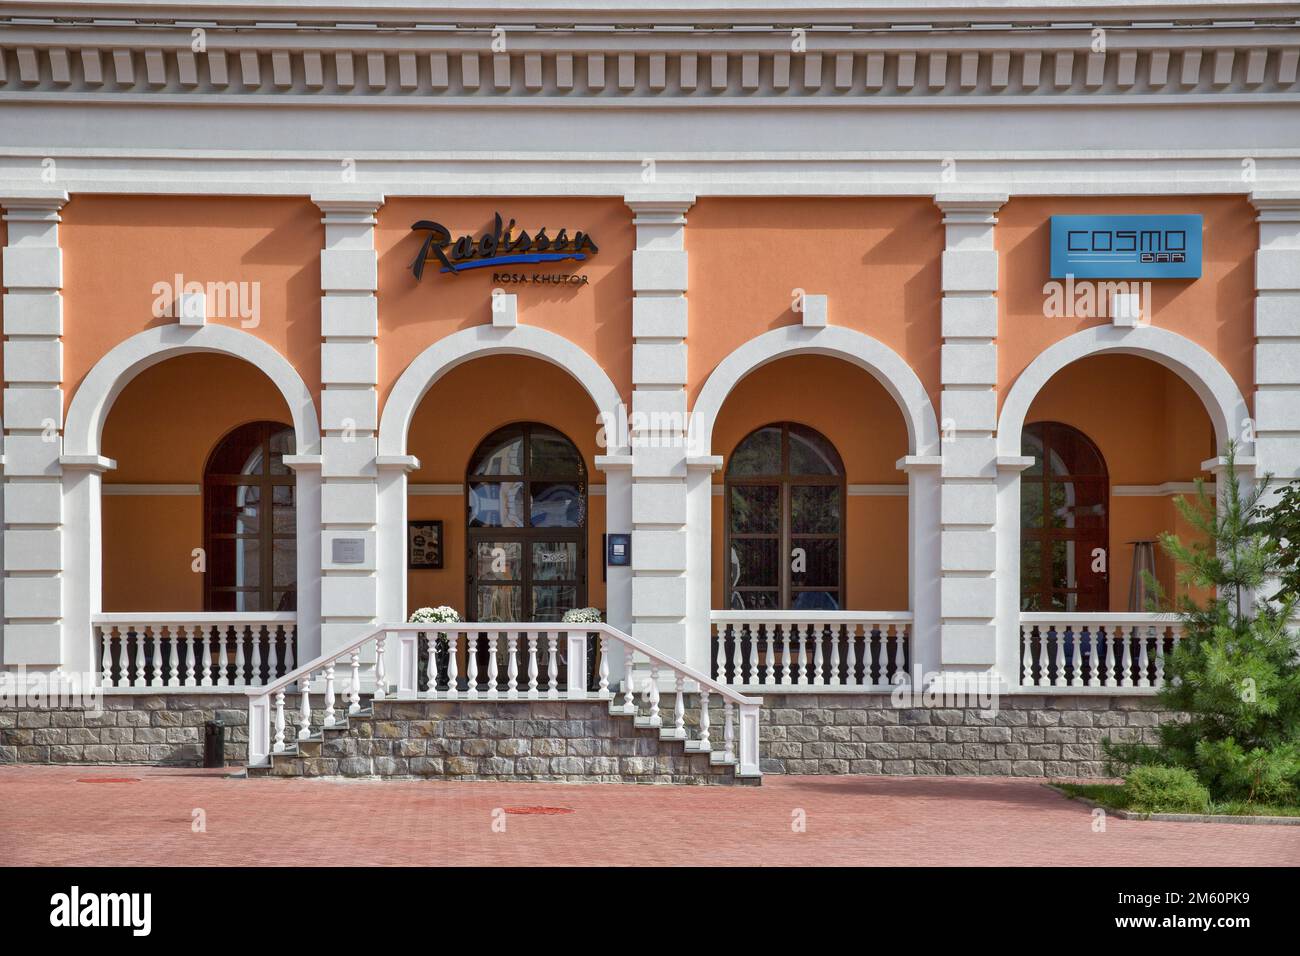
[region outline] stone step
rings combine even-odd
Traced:
[[[588,776],[601,781],[759,784],[758,777],[742,781],[735,773],[735,762],[722,760],[721,752],[699,747],[698,740],[684,739],[676,728],[650,724],[648,716],[636,720],[596,698],[588,701],[542,701],[536,710],[528,701],[399,701],[382,699],[365,713],[349,715],[330,728],[315,728],[311,739],[286,741],[290,748],[247,770],[250,777],[413,777],[447,779],[543,780],[577,782]],[[533,725],[520,738],[510,735],[516,721]],[[549,740],[567,744],[560,750],[541,750],[541,742]],[[447,703],[463,704],[472,717],[448,711]],[[451,734],[440,733],[442,720],[456,724]],[[574,723],[592,720],[587,737]],[[589,740],[588,749],[574,749],[571,740]],[[463,725],[480,720],[482,736],[475,735],[476,728]],[[410,733],[403,737],[405,723],[411,724]]]

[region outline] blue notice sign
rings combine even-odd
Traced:
[[[1086,279],[1187,279],[1200,277],[1202,266],[1202,217],[1198,215],[1068,215],[1051,217],[1051,277],[1061,279],[1071,276]]]

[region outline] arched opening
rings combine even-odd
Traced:
[[[268,424],[290,421],[284,398],[260,370],[238,358],[213,354],[191,354],[169,358],[141,372],[122,389],[109,412],[103,430],[103,454],[118,464],[103,480],[103,611],[138,612],[236,610],[235,591],[218,590],[229,606],[215,607],[210,604],[217,565],[234,566],[237,539],[244,564],[240,587],[249,587],[263,560],[251,535],[254,520],[262,530],[260,490],[245,492],[242,510],[235,508],[235,488],[253,488],[263,477],[289,487],[280,493],[282,510],[287,496],[292,504],[293,474],[283,467],[282,456],[294,450],[293,431],[279,431],[272,450]],[[226,486],[230,490],[219,493],[209,490],[209,474]],[[242,536],[216,539],[221,544],[213,550],[208,532]],[[293,534],[294,527],[280,511],[282,533]],[[267,475],[238,475],[245,468],[268,469]],[[235,587],[232,570],[217,587]]]
[[[1190,494],[1204,460],[1215,455],[1215,428],[1200,397],[1179,375],[1149,359],[1135,355],[1103,354],[1078,359],[1054,374],[1032,400],[1021,435],[1021,451],[1036,463],[1021,475],[1021,598],[1031,598],[1036,608],[1021,602],[1023,612],[1144,612],[1148,608],[1128,606],[1144,551],[1152,551],[1157,580],[1172,598],[1180,586],[1174,565],[1153,543],[1166,530],[1187,537],[1191,532],[1175,509],[1174,497]],[[1033,559],[1033,568],[1025,568],[1026,555]]]
[[[294,449],[293,427],[273,421],[256,421],[236,427],[219,441],[208,458],[203,477],[204,512],[204,546],[207,558],[204,586],[204,611],[292,611],[296,609],[297,581],[295,476],[282,459]]]
[[[189,352],[154,361],[126,381],[118,381],[102,427],[102,453],[117,463],[96,486],[101,498],[90,532],[92,546],[100,548],[100,559],[90,565],[101,580],[87,582],[94,598],[91,608],[92,662],[110,687],[229,687],[261,685],[290,670],[299,654],[297,619],[299,578],[298,477],[284,462],[299,445],[292,412],[280,388],[262,369],[241,358],[214,352]],[[100,438],[90,417],[85,436]]]
[[[1021,474],[1021,610],[1030,611],[1104,612],[1109,610],[1108,565],[1104,557],[1109,544],[1109,480],[1104,457],[1090,438],[1077,428],[1060,422],[1037,422],[1024,426],[1021,453],[1035,462]]]
[[[466,472],[467,605],[470,620],[483,622],[560,621],[566,611],[585,605],[587,593],[587,471],[578,447],[562,432],[537,422],[522,422],[499,428],[477,445]]]
[[[854,362],[824,354],[795,354],[768,361],[745,375],[721,402],[712,431],[712,449],[723,454],[723,471],[714,475],[712,619],[710,657],[714,676],[737,685],[757,688],[786,683],[884,687],[900,669],[910,666],[913,504],[908,480],[897,464],[909,454],[912,430],[894,395],[873,374]]]
[[[843,607],[845,469],[839,454],[829,439],[811,427],[788,421],[765,425],[748,434],[730,455],[726,470],[725,501],[726,607],[732,610],[839,610]]]
[[[1198,533],[1180,516],[1174,499],[1193,494],[1206,459],[1215,457],[1224,412],[1207,410],[1204,393],[1174,370],[1143,355],[1105,352],[1076,358],[1051,374],[1030,400],[1012,394],[1006,402],[1024,408],[1023,427],[1018,429],[1019,450],[1032,464],[1017,476],[1019,508],[1008,508],[1005,532],[1019,536],[1019,574],[1007,574],[1002,594],[1007,606],[1019,609],[1019,620],[1008,629],[1007,667],[1019,671],[1022,686],[1153,687],[1161,682],[1163,661],[1177,638],[1173,623],[1155,614],[1146,574],[1155,578],[1169,606],[1185,588],[1172,559],[1163,553],[1158,542],[1162,533],[1177,533],[1186,543],[1195,541]],[[1005,422],[1001,440],[1009,439],[1014,422]]]
[[[407,446],[420,465],[406,479],[407,529],[402,565],[407,581],[405,616],[421,606],[451,605],[465,620],[558,620],[569,607],[591,605],[605,610],[606,588],[600,562],[589,563],[588,556],[600,556],[606,518],[602,498],[607,489],[595,467],[595,457],[605,451],[598,443],[597,409],[586,389],[563,369],[537,358],[517,355],[491,355],[470,360],[446,372],[429,388],[412,414]],[[423,533],[440,541],[441,560],[435,563],[412,561],[410,538]]]

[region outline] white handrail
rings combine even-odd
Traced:
[[[93,614],[91,618],[91,624],[138,624],[142,625],[191,624],[254,624],[259,623],[296,624],[297,612],[183,612],[114,612]]]
[[[865,621],[892,623],[913,621],[914,614],[909,611],[881,611],[859,610],[822,611],[773,610],[711,610],[710,621],[727,623],[734,622],[815,623],[858,623]]]
[[[292,670],[268,685],[247,690],[249,713],[248,758],[250,765],[263,763],[271,753],[284,750],[285,690],[296,683],[302,698],[300,739],[307,736],[311,711],[307,687],[314,672],[325,671],[325,727],[334,724],[334,668],[341,660],[349,661],[350,711],[359,709],[359,654],[364,645],[375,641],[375,698],[389,698],[384,672],[385,643],[390,635],[398,636],[398,678],[394,700],[419,700],[418,635],[453,634],[458,650],[460,633],[477,642],[479,635],[488,634],[495,649],[500,635],[549,635],[547,657],[551,669],[547,684],[549,699],[584,700],[613,700],[614,694],[608,687],[608,655],[602,655],[600,686],[595,692],[587,690],[586,642],[589,635],[600,634],[603,645],[612,639],[628,650],[622,713],[635,715],[632,661],[637,653],[649,659],[652,675],[662,666],[674,677],[679,696],[687,679],[698,684],[701,700],[701,729],[695,750],[711,748],[707,713],[709,696],[716,694],[723,700],[726,717],[725,755],[731,757],[732,708],[738,709],[740,718],[738,774],[759,775],[758,723],[761,698],[745,696],[607,623],[489,622],[406,623],[375,626],[344,645]],[[554,668],[557,640],[563,634],[569,678],[562,699],[558,692]],[[476,653],[469,653],[466,699],[478,698]],[[496,654],[489,654],[489,698],[500,699],[496,687]],[[658,684],[651,680],[645,690],[646,698],[652,701],[651,717],[657,714]],[[536,663],[539,640],[529,639],[530,667]],[[449,659],[449,680],[457,679],[454,654]],[[276,739],[271,741],[272,701],[274,700]],[[530,697],[536,697],[536,679],[532,676]],[[517,699],[517,684],[511,683],[515,696],[508,693],[504,699]],[[448,691],[450,699],[460,697],[453,685]],[[424,693],[434,696],[438,691],[431,685]]]
[[[1078,613],[1062,611],[1055,612],[1021,612],[1020,619],[1022,623],[1045,624],[1069,623],[1090,624],[1119,624],[1126,623],[1145,624],[1176,623],[1179,619],[1175,612],[1092,612]]]

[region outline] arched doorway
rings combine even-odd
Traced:
[[[726,521],[726,606],[733,610],[837,610],[843,607],[845,469],[836,447],[817,430],[793,422],[780,422],[756,428],[739,443],[728,461],[725,485]]]
[[[1021,607],[1023,611],[1105,612],[1110,608],[1106,551],[1109,547],[1109,479],[1105,461],[1095,443],[1077,428],[1051,421],[1025,425],[1022,438],[1022,455],[1035,461],[1021,476]]]
[[[481,441],[470,460],[466,476],[466,606],[470,621],[559,621],[567,610],[585,605],[587,598],[587,476],[582,454],[569,438],[552,427],[529,421],[500,428]]]
[[[282,460],[294,450],[294,430],[289,426],[269,420],[242,424],[225,435],[215,446],[204,469],[204,539],[207,558],[204,591],[205,611],[291,611],[296,609],[297,579],[295,476]]]

